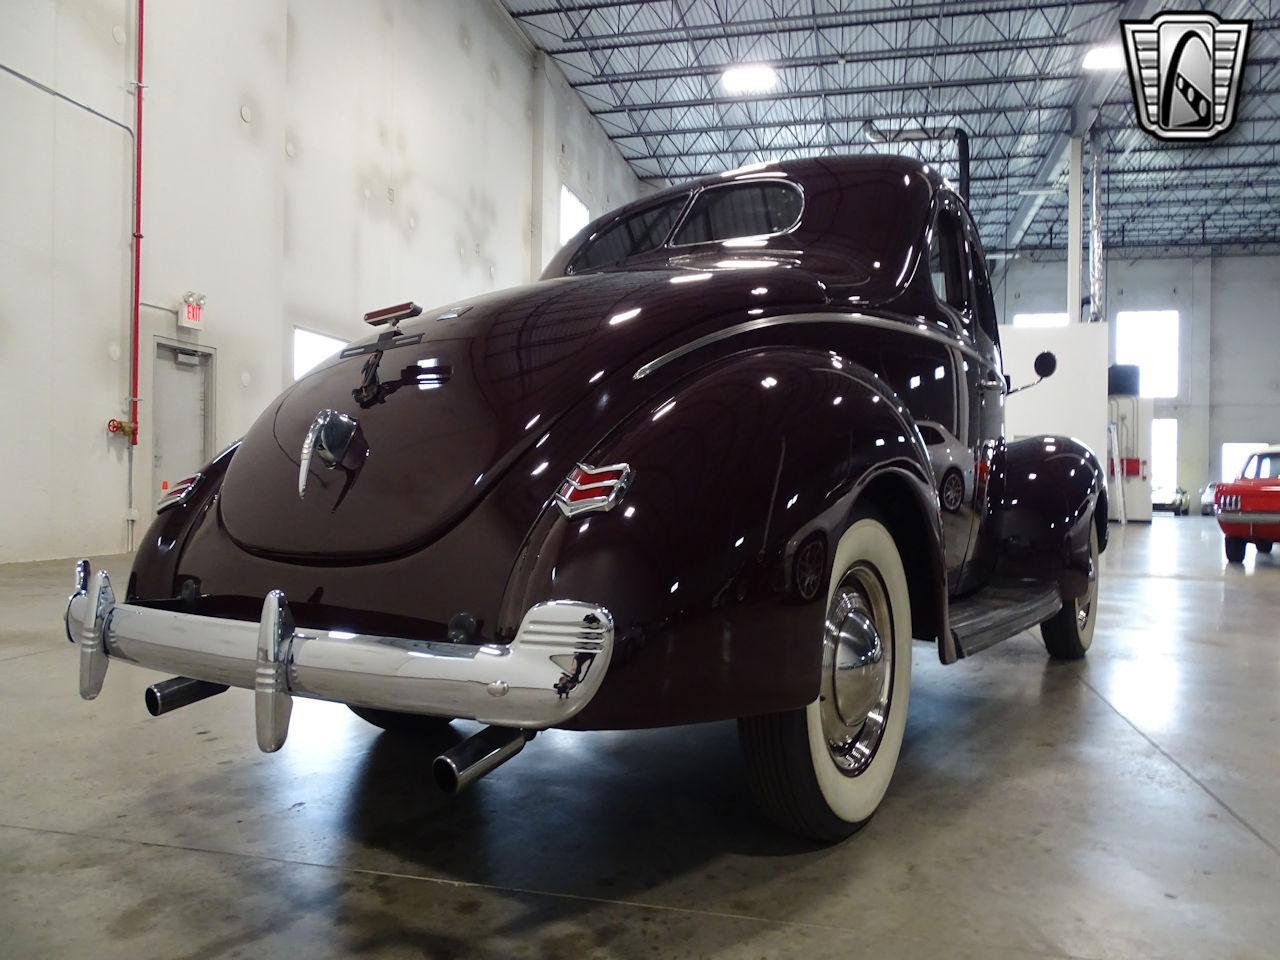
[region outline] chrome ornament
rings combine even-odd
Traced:
[[[554,499],[566,519],[584,513],[611,510],[624,496],[631,482],[633,471],[629,464],[622,463],[599,467],[578,463],[556,492]]]
[[[318,414],[309,428],[303,443],[301,452],[298,485],[298,496],[304,498],[313,457],[318,456],[323,466],[328,469],[334,469],[339,466],[346,455],[359,425],[356,420],[332,409],[325,409]]]
[[[1250,28],[1250,21],[1224,21],[1209,12],[1196,13],[1163,13],[1147,21],[1122,21],[1125,50],[1137,119],[1144,130],[1165,141],[1209,141],[1228,131],[1234,123]]]

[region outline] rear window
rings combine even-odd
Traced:
[[[587,242],[573,259],[568,268],[570,272],[584,271],[613,264],[635,255],[655,249],[665,241],[687,199],[684,195],[616,221]]]
[[[1245,478],[1268,479],[1280,478],[1280,455],[1262,454],[1252,458],[1244,473]]]
[[[803,202],[799,189],[788,183],[773,181],[755,181],[705,189],[696,199],[673,241],[673,246],[781,233],[792,229],[800,218]]]

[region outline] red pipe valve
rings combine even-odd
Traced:
[[[122,434],[126,437],[131,438],[136,434],[137,428],[136,422],[130,421],[123,421],[113,418],[108,421],[107,426],[108,432],[115,434]]]

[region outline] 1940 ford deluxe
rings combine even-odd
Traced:
[[[410,303],[366,316],[376,330],[285,390],[244,436],[163,501],[122,592],[81,561],[65,624],[80,653],[80,694],[95,698],[114,660],[179,675],[146,691],[156,716],[235,686],[254,690],[258,745],[269,752],[284,744],[294,695],[343,702],[374,724],[406,733],[465,717],[490,725],[434,761],[436,780],[455,791],[516,754],[537,730],[636,728],[737,718],[752,786],[765,812],[789,830],[833,840],[857,830],[880,804],[898,757],[908,709],[913,640],[930,643],[947,664],[1038,624],[1051,657],[1083,657],[1094,635],[1098,553],[1106,546],[1107,497],[1095,454],[1069,437],[1004,440],[1005,379],[990,283],[977,233],[959,196],[927,166],[901,158],[848,157],[766,165],[664,190],[594,221],[556,256],[539,282],[425,311]],[[920,423],[945,441],[957,470],[936,470]]]

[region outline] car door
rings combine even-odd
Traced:
[[[978,470],[988,431],[983,404],[982,379],[991,374],[979,348],[977,296],[973,282],[973,270],[961,204],[951,191],[940,191],[935,217],[928,234],[930,275],[939,315],[955,335],[957,346],[950,351],[950,363],[955,375],[948,380],[954,395],[954,413],[949,422],[933,423],[944,428],[947,434],[939,446],[930,448],[940,500],[946,548],[949,586],[954,594],[966,588],[965,572],[970,560],[980,513],[979,495],[986,493]],[[959,501],[954,496],[957,473],[960,481]]]
[[[990,514],[988,484],[1005,440],[1005,400],[1008,388],[1003,368],[998,325],[991,282],[978,233],[968,213],[961,204],[957,203],[959,221],[963,236],[963,254],[967,267],[971,301],[970,320],[973,347],[977,356],[969,358],[971,370],[971,397],[972,452],[974,457],[975,487],[972,507],[974,520],[966,565],[961,581],[961,590],[977,589],[987,580],[995,562],[995,545],[988,521]]]

